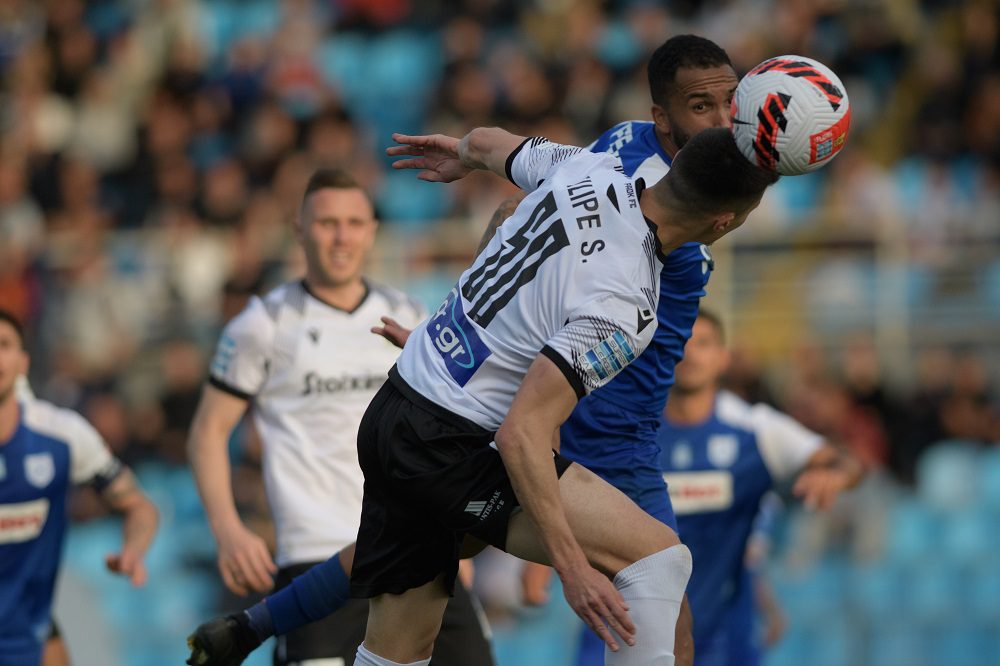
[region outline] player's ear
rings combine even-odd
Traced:
[[[658,104],[654,103],[651,108],[651,116],[655,126],[658,131],[664,134],[669,134],[671,130],[669,119],[664,107]]]
[[[712,223],[712,228],[713,232],[725,233],[736,217],[735,213],[730,211],[725,213],[716,214],[713,218]]]

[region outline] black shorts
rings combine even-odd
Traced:
[[[362,515],[351,581],[351,596],[369,598],[385,593],[399,594],[427,583],[443,573],[449,594],[454,584],[462,541],[466,533],[502,549],[505,545],[508,521],[519,505],[499,453],[491,445],[495,434],[427,400],[406,384],[393,367],[386,382],[370,404],[360,424],[358,439],[359,461],[365,477]],[[572,462],[553,452],[556,473],[560,476]]]
[[[364,638],[368,616],[368,600],[352,599],[342,608],[325,618],[278,637],[273,660],[274,666],[287,666],[311,660],[331,660],[330,666],[340,663],[344,666],[354,665],[357,649]],[[494,662],[488,638],[489,630],[478,603],[462,585],[458,585],[454,595],[446,608],[441,630],[435,643],[431,664],[435,666],[493,666]],[[276,590],[289,585],[294,577],[303,573],[317,562],[292,565],[281,569],[276,577]]]

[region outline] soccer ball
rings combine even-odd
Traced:
[[[850,105],[844,85],[831,70],[816,60],[796,55],[785,55],[766,60],[755,67],[739,82],[733,98],[731,110],[734,137],[741,151],[750,161],[761,167],[786,175],[797,175],[815,170],[827,163],[842,149],[846,141],[850,122]]]

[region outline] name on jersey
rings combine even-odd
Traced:
[[[597,385],[616,374],[636,358],[635,352],[621,331],[615,331],[613,334],[582,354],[583,368],[590,378],[593,385]]]
[[[668,490],[674,511],[678,515],[685,515],[727,510],[733,505],[733,476],[729,471],[711,470],[704,471],[663,473],[663,477],[668,486]]]
[[[460,386],[464,386],[487,358],[492,354],[489,348],[484,344],[463,310],[461,297],[456,285],[428,322],[425,330],[442,359],[449,373]]]
[[[0,505],[0,544],[25,542],[37,538],[45,525],[50,506],[48,498],[40,498],[35,500],[19,503]]]
[[[609,136],[612,140],[608,145],[607,152],[617,157],[621,149],[626,145],[631,142],[633,138],[632,127],[631,123],[625,123],[612,131]]]
[[[572,207],[578,209],[581,214],[576,219],[576,223],[580,231],[600,229],[602,225],[600,216],[597,212],[599,208],[598,198],[591,178],[587,177],[579,182],[567,187],[567,193],[570,199]],[[604,240],[598,238],[581,241],[580,249],[583,264],[587,262],[590,255],[603,250],[606,246]]]
[[[306,396],[314,394],[328,394],[349,391],[370,391],[378,389],[387,378],[387,374],[374,375],[370,374],[359,376],[343,375],[339,377],[322,377],[314,372],[308,372],[304,378],[304,387],[301,395]]]

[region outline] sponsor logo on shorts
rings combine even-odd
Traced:
[[[636,356],[631,346],[621,331],[615,331],[613,334],[582,354],[584,369],[595,384],[615,375],[623,368],[634,360]]]
[[[0,505],[0,544],[25,542],[37,538],[45,525],[50,505],[48,498],[41,498],[27,502]]]
[[[476,516],[481,520],[485,520],[493,512],[500,509],[504,506],[505,502],[501,497],[501,490],[496,490],[488,501],[470,501],[465,508],[465,512]]]
[[[670,498],[675,514],[682,515],[728,510],[733,504],[733,476],[729,471],[713,470],[711,471],[683,472],[664,473],[663,477],[668,486]]]

